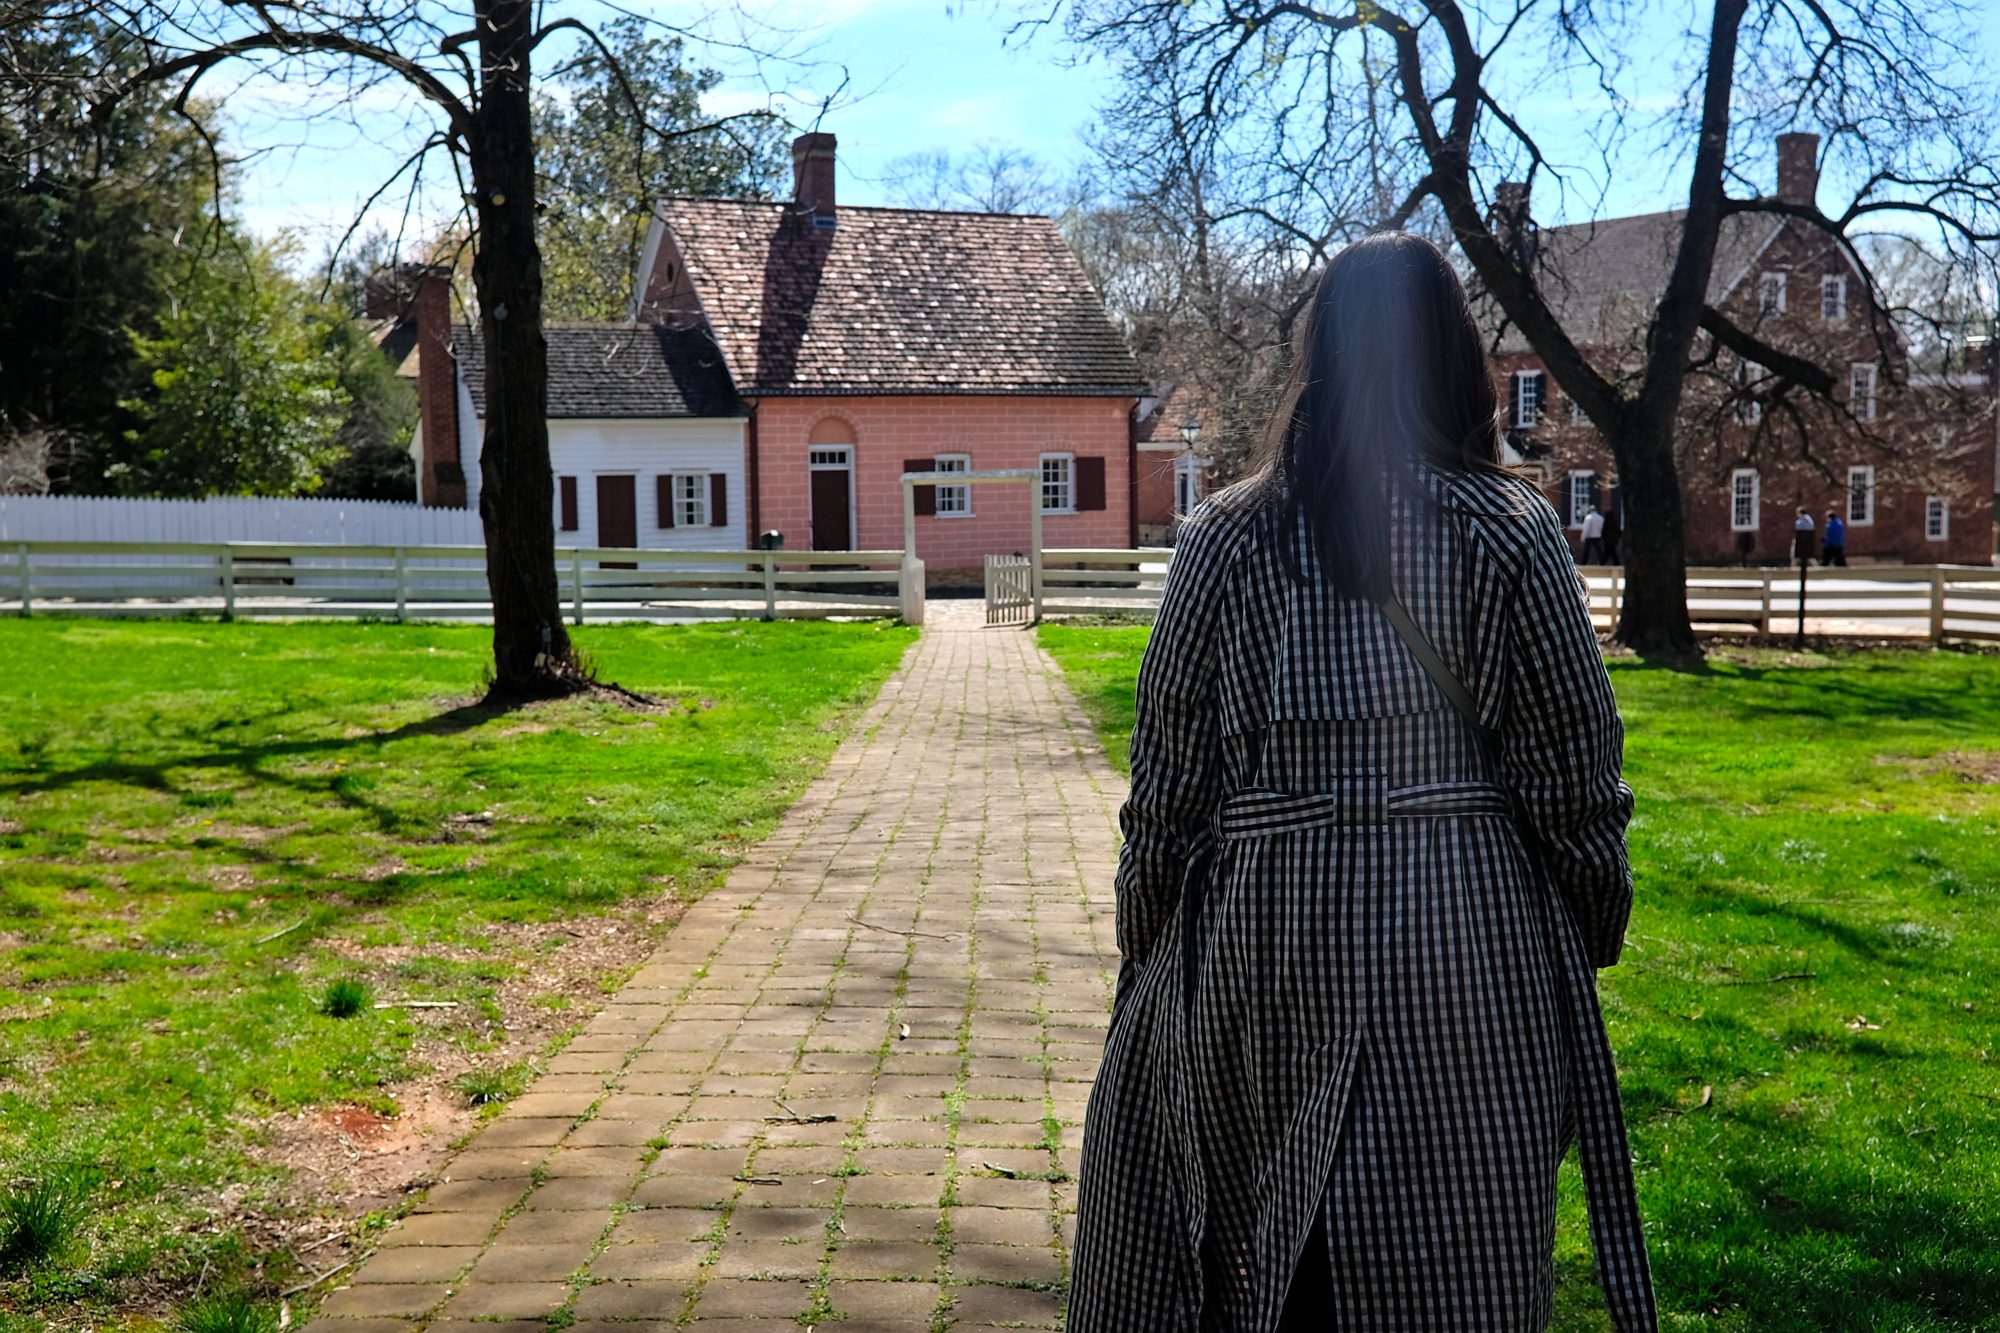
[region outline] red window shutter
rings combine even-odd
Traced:
[[[710,527],[727,527],[727,473],[710,473],[709,485]]]
[[[1081,456],[1075,459],[1075,481],[1076,487],[1075,508],[1079,511],[1103,511],[1106,507],[1105,459],[1101,456]]]
[[[934,486],[920,485],[914,488],[914,513],[918,516],[934,516],[936,511],[936,491]],[[934,471],[935,467],[935,458],[904,459],[903,469],[905,473]]]
[[[656,505],[658,517],[658,526],[663,529],[673,528],[675,524],[674,479],[671,474],[661,474],[656,477]]]
[[[577,479],[572,476],[561,476],[559,480],[560,510],[560,530],[567,532],[577,531],[579,526],[577,488]]]

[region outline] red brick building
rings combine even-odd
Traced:
[[[1218,424],[1190,386],[1177,385],[1167,388],[1163,396],[1141,404],[1136,449],[1137,477],[1134,490],[1138,546],[1172,545],[1180,522],[1207,493],[1212,462],[1198,450],[1203,433]]]
[[[1040,504],[1050,547],[1124,547],[1134,543],[1134,413],[1143,377],[1074,255],[1048,217],[836,205],[834,136],[808,133],[794,144],[795,191],[788,202],[679,198],[664,201],[649,233],[636,288],[639,321],[705,329],[714,340],[747,414],[744,536],[779,530],[791,549],[897,549],[903,544],[903,472],[1034,469],[1040,485],[942,487],[918,491],[917,553],[934,572],[977,568],[985,554],[1023,551],[1029,539],[1030,502]]]
[[[1993,560],[1996,427],[1994,374],[1984,344],[1967,349],[1962,368],[1934,374],[1909,373],[1895,343],[1885,359],[1867,284],[1840,247],[1813,227],[1776,215],[1743,213],[1724,219],[1708,299],[1736,324],[1823,365],[1843,368],[1837,395],[1847,416],[1807,414],[1807,449],[1775,435],[1756,397],[1761,371],[1723,359],[1691,379],[1677,450],[1691,563],[1778,563],[1788,559],[1797,508],[1805,506],[1821,529],[1830,510],[1845,519],[1847,556],[1862,562],[1989,564]],[[1502,185],[1498,208],[1521,226],[1556,314],[1599,368],[1611,374],[1640,365],[1642,333],[1670,271],[1680,234],[1680,211],[1534,229],[1523,187]],[[1547,490],[1577,542],[1588,509],[1620,510],[1615,465],[1600,438],[1516,332],[1502,335],[1494,358],[1510,445],[1521,459],[1541,469]],[[1818,193],[1817,135],[1791,134],[1778,139],[1778,198],[1807,204]]]

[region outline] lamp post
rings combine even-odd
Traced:
[[[1198,418],[1191,415],[1181,423],[1179,430],[1180,437],[1185,445],[1191,450],[1196,447],[1202,428],[1202,424]]]

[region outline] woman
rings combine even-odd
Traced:
[[[1258,472],[1200,507],[1184,528],[1140,679],[1116,917],[1123,963],[1103,1065],[1087,1113],[1069,1325],[1073,1333],[1155,1330],[1535,1330],[1549,1319],[1558,1162],[1578,1141],[1600,1274],[1620,1331],[1657,1326],[1612,1066],[1591,970],[1617,960],[1632,893],[1623,836],[1632,796],[1620,778],[1622,728],[1563,531],[1545,500],[1500,468],[1493,380],[1460,283],[1436,247],[1392,234],[1350,246],[1328,265]]]

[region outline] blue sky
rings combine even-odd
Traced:
[[[1003,0],[743,0],[733,24],[750,23],[753,45],[797,52],[798,60],[757,68],[723,44],[697,54],[730,76],[713,103],[723,110],[764,104],[776,85],[781,109],[797,121],[846,74],[846,93],[822,126],[839,136],[840,196],[849,203],[891,203],[888,166],[898,156],[925,150],[961,148],[983,140],[1025,148],[1062,171],[1089,168],[1082,135],[1114,90],[1111,73],[1100,63],[1079,61],[1057,32],[1010,39],[1009,26],[1020,5]],[[236,151],[255,150],[243,173],[235,211],[259,233],[293,232],[306,259],[325,252],[367,197],[422,138],[430,115],[396,84],[377,89],[356,103],[354,125],[300,117],[303,95],[253,79],[234,89],[217,84]],[[1677,203],[1685,164],[1657,154],[1632,156],[1608,182],[1580,173],[1567,200],[1538,188],[1536,213],[1544,222],[1646,211]],[[1680,36],[1687,24],[1705,20],[1707,6],[1691,0],[1666,0],[1645,6],[1633,64],[1619,83],[1644,111],[1672,105],[1686,79],[1694,47]],[[1506,98],[1557,158],[1581,162],[1586,155],[1581,133],[1592,111],[1593,89],[1530,70]],[[445,216],[458,192],[444,158],[434,157],[426,199],[432,220]],[[701,11],[682,0],[631,0],[642,11],[677,20]],[[549,11],[594,16],[593,0],[574,0]],[[710,24],[707,30],[727,39],[736,31]]]

